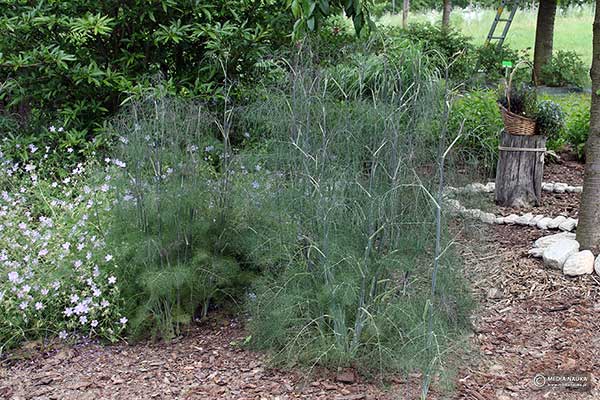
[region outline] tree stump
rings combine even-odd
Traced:
[[[499,155],[496,174],[495,197],[497,205],[508,207],[527,207],[540,205],[541,200],[544,160],[546,137],[541,135],[525,136],[512,135],[502,131],[499,149]]]

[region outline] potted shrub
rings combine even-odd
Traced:
[[[499,99],[498,103],[506,132],[513,135],[536,135],[536,130],[537,99],[535,87],[524,83],[512,85],[512,73],[509,82]]]

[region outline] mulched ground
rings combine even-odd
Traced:
[[[194,327],[185,337],[173,343],[169,343],[104,346],[92,343],[59,347],[47,350],[32,349],[30,353],[19,354],[20,358],[31,358],[9,361],[0,370],[0,398],[12,399],[226,399],[337,399],[341,400],[376,399],[393,399],[398,385],[391,384],[389,391],[374,383],[364,383],[352,371],[328,372],[318,371],[311,375],[269,368],[264,355],[243,349],[241,345],[245,336],[243,326],[234,319],[221,318],[211,320],[203,325]]]
[[[93,343],[82,343],[74,346],[54,345],[42,349],[31,343],[0,363],[0,398],[11,399],[336,399],[418,399],[418,375],[394,379],[387,383],[366,382],[352,371],[286,371],[270,368],[264,355],[244,349],[240,344],[246,336],[242,322],[229,318],[213,319],[191,329],[190,333],[174,343],[103,346]],[[454,399],[485,400],[600,399],[598,378],[594,377],[594,388],[591,393],[540,390],[533,385],[534,375],[553,369],[593,372],[600,370],[600,281],[596,275],[573,279],[565,277],[558,271],[545,270],[540,260],[528,258],[527,251],[532,241],[544,234],[535,228],[500,225],[489,227],[478,227],[462,233],[457,244],[465,258],[465,270],[480,305],[473,318],[474,331],[470,338],[470,346],[462,355],[462,367],[456,377],[456,391],[449,396]],[[561,164],[548,164],[544,180],[581,185],[584,168],[576,162],[565,161]],[[576,215],[579,197],[573,194],[550,194],[544,197],[544,210],[533,213]],[[429,398],[436,399],[449,398],[434,392]],[[486,230],[487,235],[480,235],[479,229]]]
[[[600,279],[595,275],[576,278],[565,277],[559,271],[545,269],[541,260],[527,257],[527,251],[534,240],[546,234],[534,227],[496,225],[486,229],[485,239],[464,237],[460,243],[475,294],[480,299],[480,307],[473,319],[474,331],[472,338],[473,352],[470,364],[459,373],[456,399],[496,400],[521,399],[531,400],[544,399],[600,399],[600,387],[598,377],[593,376],[600,368]],[[589,393],[541,390],[532,383],[537,374],[553,370],[587,372],[592,373],[593,391]],[[566,215],[576,216],[580,195],[564,193],[544,195],[543,211],[531,210],[534,214]],[[546,166],[544,181],[564,182],[573,185],[581,185],[583,181],[583,165],[570,161]]]

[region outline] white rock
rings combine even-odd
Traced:
[[[506,224],[512,224],[516,223],[517,219],[519,219],[519,216],[515,214],[510,214],[509,216],[505,217],[504,218]]]
[[[575,186],[574,189],[574,191],[572,192],[577,193],[582,193],[583,189],[583,187],[581,186]]]
[[[560,224],[565,221],[566,221],[567,218],[561,215],[559,216],[558,216],[548,223],[548,229],[557,229]]]
[[[528,213],[519,217],[515,222],[516,224],[523,225],[527,225],[534,217],[532,213]]]
[[[563,266],[568,257],[578,252],[580,244],[576,240],[568,239],[560,239],[545,249],[542,256],[544,265],[551,268],[562,269]]]
[[[534,247],[528,251],[528,254],[535,258],[541,258],[545,249],[546,248],[536,248]]]
[[[554,186],[554,192],[557,193],[565,193],[566,189],[568,186],[567,184],[563,183],[556,183]]]
[[[476,183],[472,183],[465,186],[465,191],[468,192],[475,193],[484,192],[486,189],[485,185],[477,182]]]
[[[551,192],[554,190],[554,183],[542,183],[542,190],[546,191]]]
[[[495,182],[488,182],[485,186],[485,192],[487,193],[491,193],[495,191]]]
[[[543,218],[544,218],[544,215],[540,214],[538,214],[530,220],[527,224],[527,225],[532,226],[536,226],[539,221]]]
[[[595,263],[594,264],[594,269],[596,273],[596,274],[600,275],[600,254],[596,259]]]
[[[569,193],[573,193],[575,191],[575,187],[573,186],[567,186],[565,189],[566,192]]]
[[[571,276],[577,276],[587,274],[591,274],[594,269],[594,256],[592,252],[588,250],[584,250],[571,255],[568,257],[564,264],[563,269],[563,274]]]
[[[505,217],[499,216],[497,218],[496,216],[495,223],[498,224],[503,224],[507,223],[505,221]]]
[[[556,234],[545,236],[539,238],[534,242],[533,247],[538,248],[546,248],[553,244],[559,240],[564,239],[568,239],[575,240],[576,236],[574,233],[566,232],[562,232]]]
[[[445,199],[444,204],[451,213],[456,213],[460,211],[462,206],[461,206],[459,201],[455,199]]]
[[[459,190],[456,188],[451,186],[447,186],[443,188],[442,193],[445,196],[449,196],[454,194],[458,192]]]
[[[550,217],[544,217],[537,222],[536,226],[540,229],[544,229],[544,230],[548,229],[548,223],[552,221],[552,218]]]
[[[490,224],[491,224],[495,223],[495,219],[496,219],[495,215],[491,213],[484,212],[480,214],[480,220],[485,223]]]
[[[576,224],[577,223],[575,219],[571,218],[568,218],[560,224],[558,228],[563,231],[571,231],[575,228]]]
[[[477,209],[466,209],[465,212],[466,215],[471,218],[476,219],[480,219],[481,214],[483,213],[481,210]]]

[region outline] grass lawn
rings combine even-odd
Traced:
[[[591,65],[592,39],[592,27],[594,8],[590,5],[571,7],[565,11],[558,11],[555,26],[554,49],[576,51],[582,58],[587,65]],[[470,36],[475,44],[480,44],[484,42],[493,21],[495,13],[495,9],[468,8],[464,9],[457,8],[452,12],[451,23],[462,31],[465,35]],[[507,37],[506,43],[511,47],[517,49],[523,49],[530,48],[532,57],[535,37],[535,30],[537,14],[537,9],[526,8],[518,10]],[[428,21],[433,23],[441,21],[441,13],[437,11],[423,13],[410,14],[410,22],[424,22]],[[378,22],[388,25],[401,25],[401,14],[394,15],[386,14]],[[506,10],[504,15],[509,15]]]

